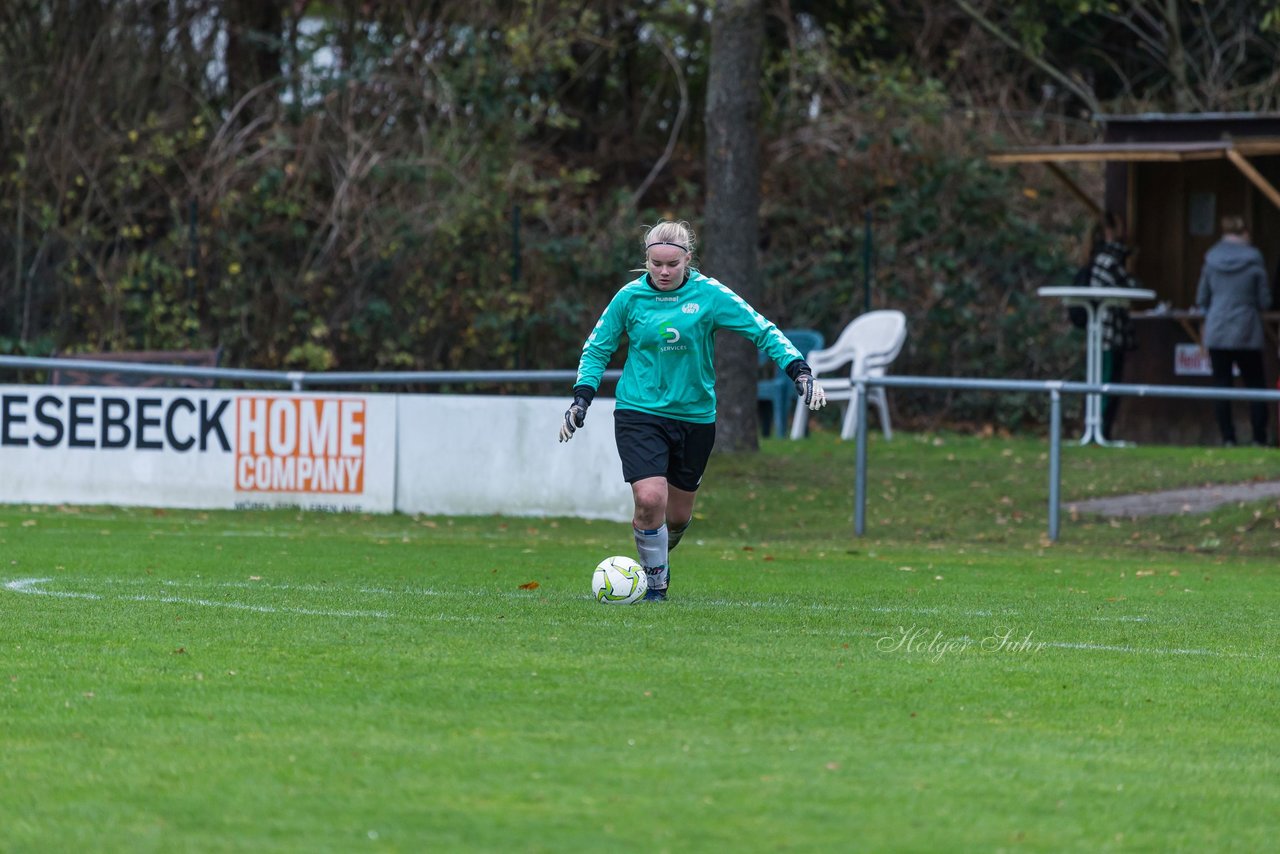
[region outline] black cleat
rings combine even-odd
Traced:
[[[669,583],[669,570],[668,566],[650,567],[645,566],[644,570],[647,576],[648,586],[644,599],[651,601],[665,601],[667,597],[667,590]],[[661,587],[655,586],[661,583]]]

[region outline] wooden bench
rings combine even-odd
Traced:
[[[212,388],[215,383],[214,378],[192,377],[174,377],[141,373],[108,372],[68,369],[52,370],[49,381],[52,385],[82,386],[91,385],[121,387],[161,387]],[[59,354],[57,358],[68,359],[198,367],[219,367],[221,348],[210,350],[156,351],[132,351],[108,353],[91,353]]]

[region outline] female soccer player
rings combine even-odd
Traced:
[[[825,393],[801,355],[780,330],[726,286],[693,268],[694,235],[687,222],[663,221],[648,229],[644,237],[645,266],[641,276],[623,286],[613,297],[584,344],[571,404],[560,428],[560,442],[568,441],[583,424],[606,367],[625,332],[629,340],[626,361],[617,387],[614,432],[625,480],[631,485],[634,503],[633,525],[636,547],[650,585],[645,599],[666,600],[669,583],[669,551],[676,546],[692,521],[695,498],[714,443],[716,415],[714,337],[718,329],[728,329],[748,339],[783,368],[794,383],[802,403],[815,411],[826,405]]]

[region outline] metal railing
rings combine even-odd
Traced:
[[[440,385],[470,383],[572,383],[578,374],[571,370],[418,371],[394,372],[319,372],[218,368],[80,359],[12,356],[0,355],[0,368],[37,371],[44,370],[72,370],[90,373],[109,373],[156,376],[174,378],[287,385],[295,391],[322,386],[377,386]],[[605,381],[615,381],[622,375],[619,369],[604,372]]]
[[[1280,391],[1156,385],[1100,384],[1066,381],[1044,381],[905,376],[855,378],[854,385],[858,392],[858,428],[856,436],[856,468],[854,526],[856,536],[863,536],[866,525],[867,429],[867,388],[872,386],[940,391],[981,391],[1047,394],[1050,402],[1049,434],[1048,537],[1057,542],[1060,531],[1062,396],[1068,394],[1280,402]],[[578,374],[571,370],[537,370],[367,372],[317,372],[252,370],[0,355],[0,367],[22,370],[72,370],[244,382],[285,384],[298,391],[317,386],[376,386],[508,383],[572,383]],[[622,372],[614,369],[603,374],[606,381],[616,381]]]
[[[1062,408],[1062,394],[1095,394],[1120,396],[1280,402],[1280,391],[1155,385],[1099,384],[1065,381],[1043,381],[892,376],[855,378],[854,385],[858,392],[858,428],[856,436],[855,524],[855,535],[865,534],[867,454],[867,387],[872,386],[913,389],[986,391],[1012,393],[1044,393],[1050,397],[1048,535],[1050,540],[1057,542],[1060,530],[1060,507]]]

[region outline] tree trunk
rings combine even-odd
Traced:
[[[703,247],[704,273],[718,279],[754,306],[761,293],[758,253],[760,181],[759,140],[760,87],[764,25],[763,0],[720,0],[714,6],[711,27],[711,49],[706,101],[707,191]],[[756,352],[754,346],[736,334],[727,333],[717,338],[716,357],[718,410],[717,449],[725,451],[754,451],[758,449],[758,424],[756,410]]]
[[[229,101],[232,108],[242,98],[260,84],[277,79],[281,73],[284,20],[281,0],[224,0],[223,13],[227,28],[226,63]],[[256,104],[246,104],[244,114],[246,121],[259,111]]]

